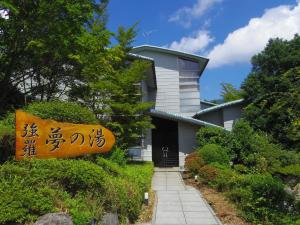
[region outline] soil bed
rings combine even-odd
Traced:
[[[198,189],[201,193],[205,199],[210,205],[212,207],[216,214],[223,224],[238,225],[254,225],[250,223],[245,221],[241,216],[239,216],[237,208],[228,200],[226,198],[223,194],[207,186],[194,181],[195,180],[190,178],[185,174],[183,176],[185,184],[188,185],[192,186]]]
[[[150,190],[149,193],[149,201],[148,205],[143,204],[142,208],[141,213],[138,220],[137,220],[135,224],[142,224],[151,223],[152,221],[153,210],[155,201],[155,192],[152,190]]]

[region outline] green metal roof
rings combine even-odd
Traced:
[[[148,61],[154,62],[154,59],[149,57],[144,56],[137,54],[132,53],[128,53],[128,55],[134,58],[147,60]]]
[[[205,126],[217,127],[218,128],[224,129],[223,127],[210,123],[190,117],[179,114],[167,112],[151,109],[149,113],[152,116],[170,120],[184,122],[189,123],[194,125]]]
[[[234,105],[240,104],[244,102],[244,99],[240,99],[236,100],[228,102],[221,104],[211,107],[204,109],[199,111],[193,116],[194,118],[200,115],[210,112],[220,109]]]
[[[218,104],[211,102],[203,100],[200,100],[201,103],[203,103],[215,106],[218,105]]]

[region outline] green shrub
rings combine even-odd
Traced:
[[[215,188],[219,191],[227,191],[229,190],[236,185],[236,180],[239,175],[233,170],[231,169],[226,169],[219,172],[216,177],[211,184]]]
[[[118,147],[114,146],[112,150],[107,153],[103,155],[103,157],[108,159],[114,162],[120,166],[125,166],[127,161],[126,150],[124,150]]]
[[[209,144],[204,146],[198,150],[197,151],[201,158],[203,159],[206,164],[214,163],[214,162],[218,163],[222,165],[229,165],[230,160],[226,149],[218,145],[214,144]]]
[[[153,174],[154,172],[153,163],[151,162],[142,162],[138,163],[130,163],[125,166],[123,172],[124,170],[125,175],[127,175],[127,179],[129,179],[133,181],[140,187],[141,194],[143,197],[144,192],[148,192],[148,191],[151,187],[151,183]]]
[[[0,163],[2,163],[9,159],[9,158],[13,156],[15,150],[14,146],[15,140],[15,132],[12,126],[11,126],[7,124],[3,121],[0,121]]]
[[[293,186],[299,183],[300,183],[300,165],[298,164],[296,165],[291,165],[284,167],[278,169],[277,172],[282,179],[286,181],[286,183],[288,183]]]
[[[284,167],[280,169],[280,172],[285,175],[290,175],[300,178],[300,166],[299,164],[297,165],[291,165]]]
[[[204,127],[200,129],[199,130],[196,136],[199,147],[202,147],[208,144],[215,144],[223,146],[223,147],[228,146],[228,142],[230,139],[230,133],[227,131],[226,130],[214,127]]]
[[[76,103],[56,101],[52,101],[54,102],[38,102],[29,104],[24,110],[27,112],[39,117],[43,119],[51,119],[56,120],[62,122],[76,123],[91,124],[97,124],[98,122],[94,113],[93,113],[87,108],[80,105]]]
[[[234,165],[234,170],[242,174],[245,174],[250,172],[249,168],[242,164],[238,164]]]
[[[128,165],[124,167],[119,167],[115,164],[98,159],[98,164],[83,160],[66,160],[50,159],[48,160],[25,160],[18,162],[7,162],[0,166],[0,224],[11,222],[29,223],[34,221],[38,217],[46,213],[62,210],[70,212],[75,225],[85,225],[94,218],[98,221],[100,221],[104,212],[117,212],[121,221],[125,221],[128,217],[132,223],[138,217],[143,199],[143,193],[149,190],[154,166],[150,163],[148,164]]]
[[[209,184],[215,180],[219,173],[219,169],[218,169],[214,167],[209,165],[206,165],[201,168],[200,167],[199,173],[200,181],[205,184]]]
[[[109,198],[106,204],[111,206],[107,209],[111,212],[117,213],[121,218],[124,222],[124,219],[128,218],[130,222],[134,222],[137,219],[141,209],[141,205],[143,198],[143,193],[139,190],[139,186],[136,183],[129,179],[122,179],[117,177],[110,180],[110,187],[107,191],[107,195],[109,195]]]
[[[194,152],[190,154],[185,158],[185,169],[194,175],[198,174],[200,169],[205,165],[205,164],[203,160],[199,155],[198,153]]]
[[[122,169],[114,162],[110,160],[104,158],[100,156],[97,158],[95,163],[104,169],[105,171],[113,176],[124,176],[124,173]]]
[[[230,199],[237,203],[244,213],[245,217],[252,222],[257,223],[267,224],[271,221],[272,222],[276,221],[283,214],[288,214],[290,211],[295,209],[294,201],[292,197],[287,194],[284,190],[284,185],[279,180],[275,179],[270,175],[257,174],[253,175],[241,175],[235,178],[229,190],[229,195]]]

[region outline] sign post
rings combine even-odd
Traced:
[[[53,120],[45,120],[17,109],[16,114],[16,160],[20,160],[24,158],[37,158],[41,159],[52,158],[64,158],[96,153],[104,153],[110,151],[115,142],[115,138],[112,132],[100,125],[87,125],[57,122]]]

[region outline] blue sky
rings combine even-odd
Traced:
[[[249,73],[251,69],[250,60],[251,56],[261,51],[269,38],[278,37],[289,40],[293,37],[295,33],[300,33],[300,1],[294,0],[193,0],[111,0],[108,10],[109,17],[108,24],[108,28],[115,32],[120,25],[128,27],[139,21],[138,32],[134,45],[138,45],[147,44],[165,47],[201,55],[209,58],[210,61],[200,80],[201,92],[201,98],[209,100],[219,98],[221,89],[219,85],[223,82],[230,83],[236,87],[240,87],[241,83]]]

